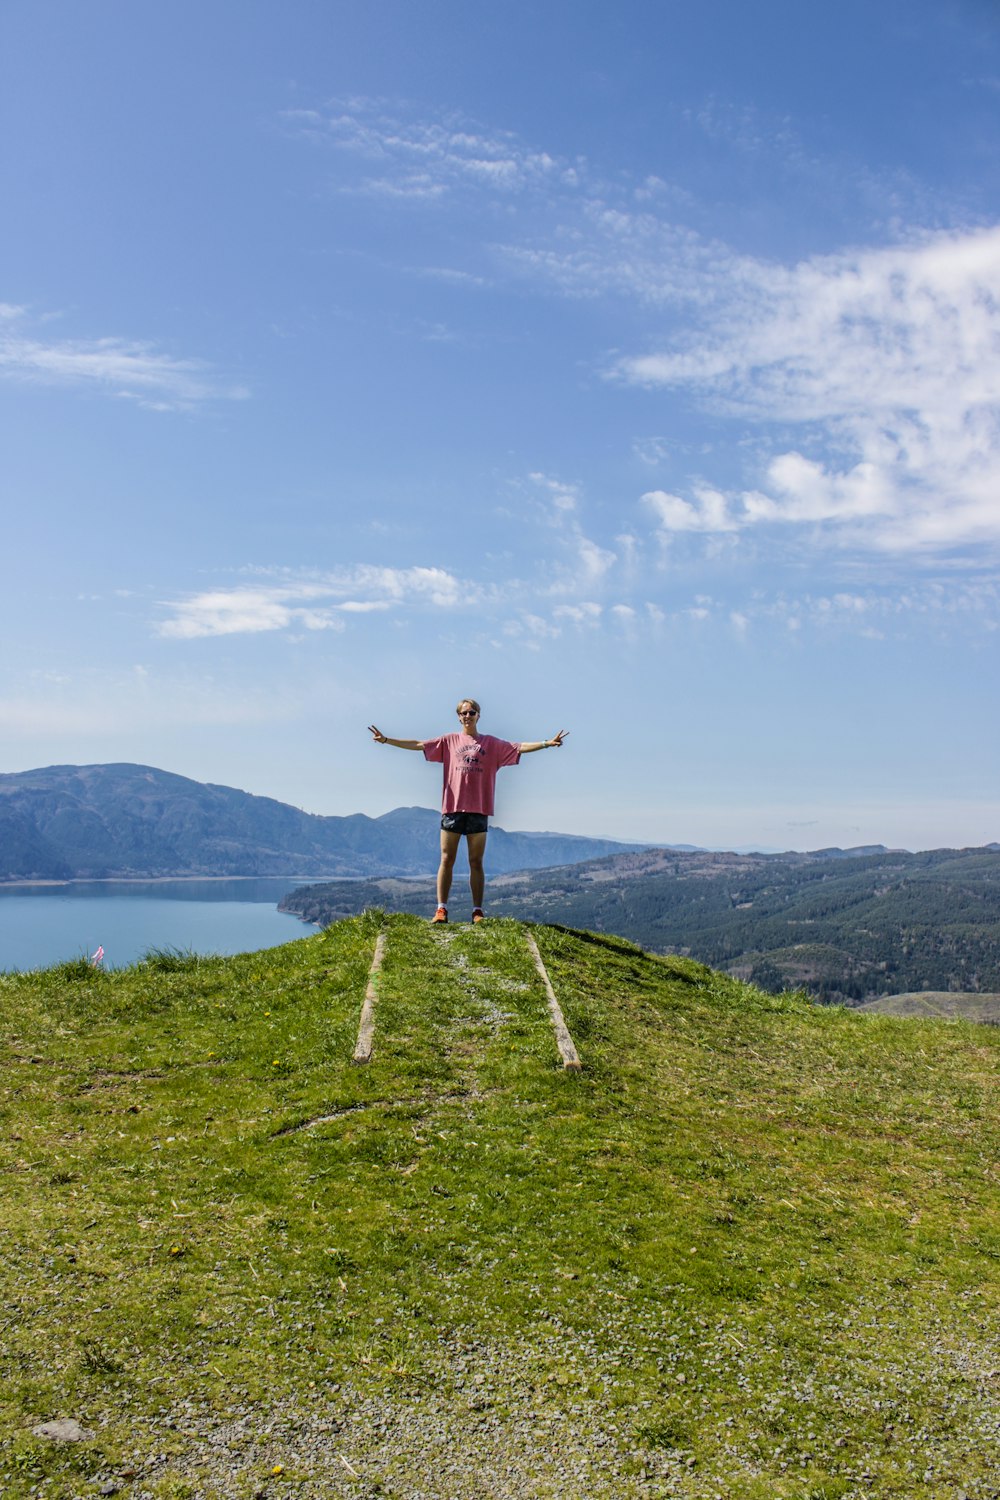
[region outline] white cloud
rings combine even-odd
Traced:
[[[288,629],[295,625],[311,629],[324,628],[334,622],[328,617],[323,617],[315,610],[291,606],[280,591],[239,589],[207,592],[173,605],[174,615],[159,626],[159,634],[167,638],[190,639],[198,637],[257,633]]]
[[[617,560],[614,552],[601,547],[590,539],[582,535],[577,538],[577,553],[582,575],[585,580],[595,583],[604,577]]]
[[[540,472],[532,472],[529,476],[530,480],[545,491],[551,496],[553,505],[557,511],[572,512],[577,510],[579,502],[579,492],[577,486],[559,480]]]
[[[152,410],[189,410],[212,400],[245,400],[249,393],[244,387],[226,385],[208,364],[192,359],[179,359],[158,351],[149,343],[113,338],[54,341],[32,335],[25,310],[4,305],[0,312],[0,375],[28,383],[64,385],[81,389],[96,389],[110,396],[133,400]]]
[[[722,493],[702,487],[690,499],[656,490],[645,496],[662,531],[729,531],[766,523],[831,528],[852,544],[887,551],[943,551],[1000,537],[1000,227],[936,237],[917,244],[813,260],[787,270],[756,264],[741,284],[730,284],[686,347],[620,361],[616,373],[632,384],[688,387],[721,408],[757,421],[807,424],[815,456],[790,448],[767,461],[759,488]]]
[[[461,602],[463,591],[460,581],[444,569],[418,566],[404,569],[367,565],[360,565],[341,575],[333,574],[324,580],[325,586],[331,590],[352,592],[369,591],[377,596],[382,595],[389,601],[402,601],[409,598],[422,598],[439,607],[453,607]]]
[[[171,640],[280,634],[297,641],[303,634],[357,627],[364,616],[395,614],[407,623],[439,614],[474,607],[483,642],[515,639],[537,651],[558,638],[596,630],[662,638],[664,625],[676,639],[726,626],[742,636],[751,628],[837,630],[851,634],[904,633],[921,617],[959,621],[963,635],[983,637],[1000,623],[999,591],[973,578],[974,568],[956,565],[948,588],[901,588],[898,578],[880,589],[836,584],[790,601],[782,593],[755,591],[741,598],[728,589],[724,600],[703,593],[677,598],[672,555],[631,532],[616,532],[610,548],[585,532],[587,496],[582,486],[536,470],[511,485],[523,504],[506,517],[538,529],[528,549],[535,562],[527,577],[494,575],[503,553],[483,560],[487,575],[461,579],[445,568],[354,564],[326,572],[252,570],[234,585],[198,591],[166,603],[156,631]],[[654,489],[642,497],[661,537],[687,536],[704,549],[732,550],[741,532],[768,524],[823,526],[832,513],[859,523],[885,519],[893,502],[880,471],[858,471],[837,487],[818,460],[786,452],[769,465],[770,489],[727,493],[706,484],[694,485],[689,496]]]
[[[507,621],[503,627],[503,632],[506,636],[520,639],[525,644],[537,650],[541,640],[558,638],[562,629],[551,620],[531,612],[525,612],[515,619]]]
[[[694,502],[660,490],[648,492],[641,499],[653,512],[662,531],[668,533],[685,531],[702,532],[718,532],[738,529],[738,523],[730,513],[730,502],[719,492],[704,486],[696,486]]]
[[[559,619],[568,621],[581,627],[593,627],[599,623],[602,613],[602,607],[594,602],[583,602],[576,605],[561,605],[554,607],[553,616]]]
[[[738,485],[706,474],[682,490],[655,489],[646,496],[661,534],[735,535],[750,528],[794,528],[875,552],[938,554],[1000,537],[1000,227],[930,235],[897,244],[812,258],[790,267],[753,257],[669,217],[682,206],[663,182],[602,182],[585,159],[560,159],[505,131],[484,129],[446,114],[425,118],[369,100],[354,101],[289,117],[295,128],[344,152],[362,171],[347,186],[417,198],[477,190],[492,207],[538,188],[545,212],[518,216],[519,238],[489,242],[490,280],[506,272],[574,298],[626,297],[670,322],[669,340],[617,361],[611,373],[629,384],[687,389],[719,412],[759,424],[756,470]],[[817,183],[826,164],[809,160],[785,121],[708,101],[688,122],[740,152],[760,153]],[[671,452],[659,436],[636,443],[635,454],[645,464],[663,463]],[[558,509],[577,510],[576,489],[538,475]],[[873,182],[863,169],[840,163],[835,170],[855,173],[857,191],[871,196]],[[609,557],[579,549],[582,581]],[[801,427],[794,441],[773,435],[777,423]]]
[[[615,622],[625,628],[633,627],[637,617],[636,611],[633,607],[623,604],[617,604],[612,606],[609,612]]]
[[[440,568],[415,567],[404,570],[365,564],[341,573],[306,579],[286,578],[267,585],[205,591],[166,605],[171,612],[156,628],[160,637],[181,639],[287,631],[295,628],[313,631],[345,628],[343,616],[383,611],[406,603],[450,609],[460,603],[464,593],[457,578]]]
[[[758,423],[764,436],[755,472],[739,485],[705,474],[683,492],[656,488],[648,496],[662,534],[736,535],[751,527],[794,527],[876,551],[937,553],[1000,537],[1000,512],[994,500],[1000,475],[1000,228],[928,236],[905,243],[814,258],[789,267],[753,257],[672,218],[684,205],[659,179],[603,181],[584,158],[559,158],[507,131],[487,129],[443,112],[422,118],[409,109],[363,98],[287,116],[292,128],[343,153],[345,187],[422,198],[475,190],[490,211],[537,188],[538,213],[494,216],[492,222],[518,226],[518,238],[486,236],[491,284],[506,270],[540,288],[579,298],[626,297],[670,322],[669,340],[616,362],[612,374],[630,384],[684,388],[720,411]],[[816,183],[833,167],[869,196],[874,183],[857,164],[810,161],[785,120],[708,100],[687,122],[737,151],[762,154]],[[647,465],[662,463],[677,449],[660,435],[636,443],[636,456]],[[576,488],[537,475],[558,508],[577,509]],[[778,422],[804,428],[794,443],[770,435]],[[451,275],[484,280],[485,264]],[[582,550],[583,574],[600,559]]]
[[[931,631],[938,640],[950,633],[967,640],[988,641],[1000,631],[1000,584],[958,572],[948,580],[888,581],[881,587],[827,590],[793,595],[756,589],[741,598],[717,599],[700,592],[686,597],[648,597],[649,578],[639,577],[628,587],[617,577],[611,602],[552,590],[546,570],[535,582],[515,579],[497,582],[457,578],[441,569],[398,569],[361,565],[322,577],[268,576],[267,582],[206,591],[172,602],[155,630],[164,639],[179,641],[281,633],[291,640],[302,639],[302,632],[339,631],[366,616],[395,612],[405,621],[420,619],[433,634],[433,618],[473,604],[481,640],[515,639],[535,650],[569,632],[611,630],[658,635],[664,624],[683,632],[725,622],[740,636],[754,627],[832,631],[867,636]]]

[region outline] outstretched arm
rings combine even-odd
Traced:
[[[414,739],[395,739],[385,736],[375,725],[369,725],[368,727],[375,741],[380,744],[387,744],[399,748],[416,751],[423,750],[424,741]]]
[[[529,753],[547,748],[561,748],[564,739],[570,731],[560,730],[555,736],[548,740],[532,742],[522,742],[519,747],[521,754]]]

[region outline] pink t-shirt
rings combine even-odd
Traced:
[[[494,790],[497,771],[504,767],[518,764],[521,754],[519,745],[487,735],[475,737],[458,732],[423,742],[423,751],[426,761],[444,764],[442,813],[471,812],[492,815],[494,808]]]

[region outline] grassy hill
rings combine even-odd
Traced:
[[[913,1017],[935,1017],[949,1019],[961,1018],[986,1024],[1000,1025],[1000,993],[959,993],[948,991],[921,991],[886,996],[862,1006],[861,1010],[889,1015]]]
[[[373,912],[281,949],[216,961],[161,954],[131,969],[102,974],[81,963],[0,980],[5,1029],[0,1131],[3,1169],[0,1491],[6,1496],[293,1497],[684,1497],[688,1500],[931,1500],[996,1497],[1000,1480],[1000,1269],[998,1048],[996,1028],[869,1015],[766,994],[684,958],[656,958],[621,940],[541,926],[532,928],[585,1065],[581,1075],[561,1069],[522,926],[512,920],[443,929]],[[376,931],[388,929],[371,1064],[350,1063]],[[32,1430],[56,1418],[75,1418],[89,1436],[63,1445]]]
[[[773,992],[803,988],[820,1002],[853,1004],[883,995],[927,989],[992,992],[1000,990],[1000,849],[990,846],[981,849],[924,851],[835,851],[747,856],[659,849],[612,856],[569,867],[505,875],[489,881],[490,913],[621,934],[653,951],[683,953]],[[282,906],[321,922],[375,905],[425,913],[435,901],[431,883],[376,880],[326,883],[293,892]]]

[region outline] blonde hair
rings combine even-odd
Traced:
[[[460,700],[456,707],[456,714],[460,711],[463,706],[467,705],[475,710],[477,716],[481,714],[481,706],[474,698],[467,697]]]

